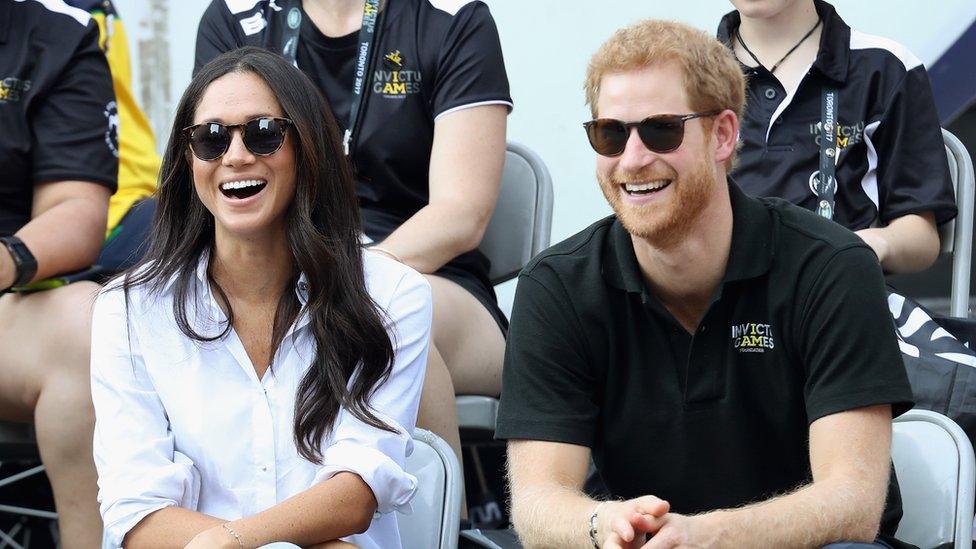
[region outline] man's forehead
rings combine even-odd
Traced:
[[[596,104],[599,113],[621,109],[637,109],[644,108],[653,110],[664,109],[659,112],[682,112],[688,104],[682,70],[675,63],[666,63],[638,68],[631,70],[608,73],[601,78],[600,89]]]

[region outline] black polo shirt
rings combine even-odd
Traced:
[[[629,498],[650,494],[667,499],[676,513],[695,513],[761,501],[810,481],[808,426],[820,417],[860,407],[891,403],[895,416],[910,408],[912,396],[887,309],[882,274],[874,253],[850,231],[781,200],[749,198],[730,183],[734,225],[730,255],[723,280],[695,333],[690,335],[651,294],[639,268],[629,234],[612,215],[537,256],[520,274],[507,345],[501,402],[496,433],[499,438],[556,441],[590,447],[601,475],[615,497]],[[901,513],[897,488],[890,494],[883,532],[893,533]]]
[[[932,211],[938,224],[956,216],[955,202],[938,118],[927,73],[920,60],[897,42],[852,30],[826,1],[814,0],[823,25],[819,51],[815,61],[792,96],[766,68],[741,66],[747,77],[747,104],[740,131],[742,146],[734,176],[741,187],[752,196],[778,196],[812,211],[816,208],[815,178],[819,178],[819,149],[822,91],[828,85],[838,89],[837,143],[841,149],[836,172],[837,181],[835,221],[852,230],[885,225],[902,215]],[[735,10],[722,18],[717,37],[728,45],[741,19]]]
[[[58,2],[0,0],[0,174],[0,235],[13,234],[30,220],[34,186],[42,183],[64,180],[80,180],[102,184],[114,192],[117,184],[118,160],[118,117],[108,64],[98,45],[98,28],[87,12]]]

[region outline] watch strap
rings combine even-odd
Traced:
[[[24,285],[30,282],[36,274],[37,270],[37,261],[20,238],[12,235],[8,236],[0,237],[0,242],[2,242],[10,254],[14,262],[16,270],[16,274],[15,279],[11,287],[15,287]]]

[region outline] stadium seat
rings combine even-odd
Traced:
[[[418,428],[413,433],[414,445],[413,453],[407,457],[406,470],[418,478],[418,487],[412,503],[413,512],[409,515],[399,514],[397,518],[402,548],[456,549],[458,544],[462,478],[461,467],[453,451],[445,441],[428,431]]]
[[[495,210],[484,235],[480,249],[491,262],[489,276],[492,283],[496,285],[513,279],[530,259],[548,247],[550,242],[553,201],[553,193],[551,177],[543,161],[535,152],[521,144],[508,142],[499,197]],[[462,395],[457,398],[459,424],[462,430],[475,430],[493,431],[497,414],[498,400],[492,397],[473,395]]]
[[[899,540],[925,548],[952,547],[959,549],[972,547],[976,465],[973,448],[967,436],[957,424],[943,415],[925,410],[913,409],[895,419],[893,425],[892,456],[902,495],[903,515],[896,536]]]
[[[967,318],[969,309],[971,257],[973,233],[974,201],[974,189],[976,185],[972,160],[964,145],[950,132],[944,129],[942,131],[949,164],[950,173],[955,191],[958,214],[954,220],[946,223],[939,227],[942,253],[952,253],[952,276],[950,298],[950,315],[954,317]]]

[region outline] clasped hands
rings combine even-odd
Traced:
[[[668,502],[653,496],[645,496],[621,502],[608,502],[601,508],[598,516],[597,531],[602,549],[661,549],[709,547],[714,545],[713,533],[707,525],[707,515],[689,516],[669,512],[670,506]],[[653,536],[648,540],[644,541],[647,535]]]

